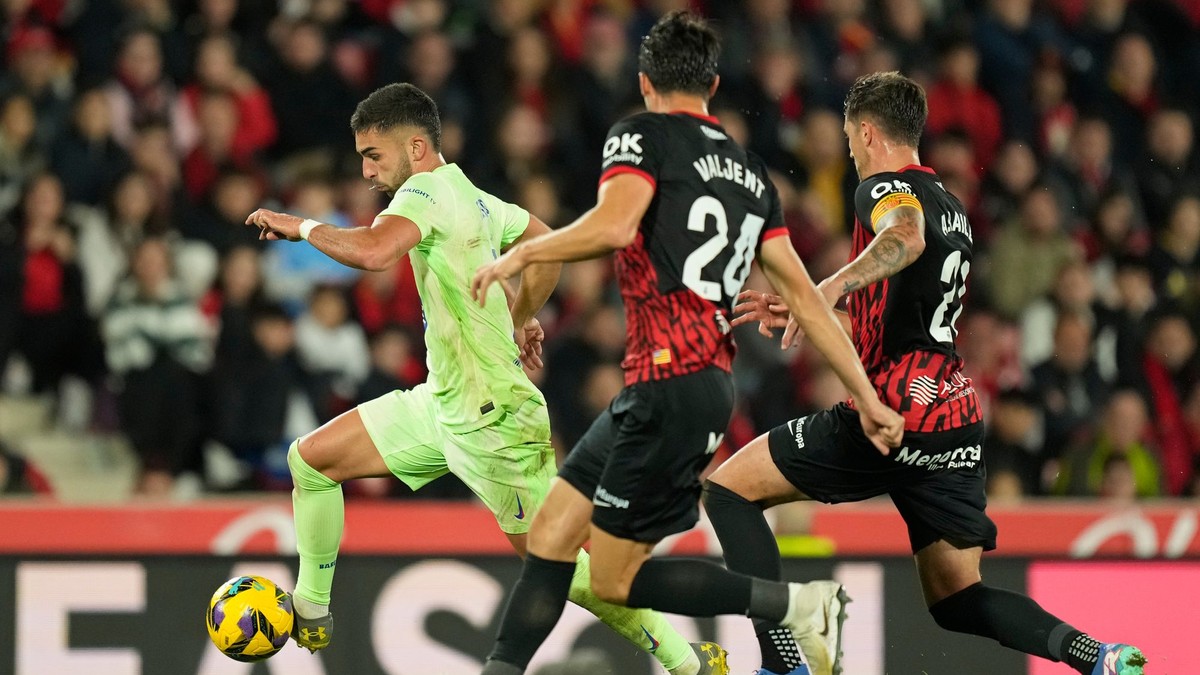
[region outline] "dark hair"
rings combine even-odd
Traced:
[[[400,126],[415,126],[423,130],[428,136],[435,151],[441,151],[441,124],[436,103],[424,92],[416,86],[406,83],[393,83],[377,89],[358,104],[350,120],[350,127],[356,134],[372,130],[386,132]]]
[[[917,83],[895,71],[874,73],[860,77],[852,86],[845,100],[845,117],[855,123],[865,117],[880,128],[886,136],[914,148],[918,147],[928,114],[928,106],[924,90]]]
[[[717,76],[717,62],[721,49],[716,34],[703,19],[686,11],[673,11],[662,17],[651,29],[641,42],[638,59],[639,70],[647,76],[656,89],[663,93],[678,92],[701,95],[707,97]]]

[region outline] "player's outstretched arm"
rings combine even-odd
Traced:
[[[654,195],[654,188],[645,178],[632,174],[619,174],[601,184],[597,205],[566,227],[552,231],[515,246],[491,264],[479,268],[472,283],[472,295],[481,302],[491,284],[515,275],[532,263],[565,262],[594,258],[630,245],[636,238],[640,222]]]
[[[763,270],[791,311],[793,317],[815,346],[821,352],[852,395],[859,410],[865,432],[882,454],[888,454],[888,447],[899,447],[903,433],[903,418],[883,404],[876,393],[848,336],[842,329],[825,297],[816,288],[787,237],[774,237],[763,242],[760,257]]]
[[[821,290],[832,306],[841,296],[892,276],[905,268],[917,259],[925,249],[925,221],[923,211],[916,207],[904,205],[892,209],[873,223],[877,236],[858,257],[822,283]]]
[[[522,270],[518,287],[510,299],[510,310],[515,331],[514,338],[520,351],[522,360],[529,368],[536,369],[542,367],[541,354],[541,343],[545,333],[534,317],[551,295],[559,280],[561,269],[561,262],[548,262],[529,265]],[[531,214],[528,225],[523,233],[505,250],[551,232],[550,228],[542,221]]]
[[[290,214],[274,212],[267,209],[259,209],[246,218],[246,224],[259,227],[261,239],[285,239],[296,242],[305,237],[312,246],[344,265],[370,271],[382,271],[391,267],[412,248],[419,243],[422,235],[416,224],[407,218],[393,215],[379,215],[369,227],[341,228],[322,223],[315,223]]]

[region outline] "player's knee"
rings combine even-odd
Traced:
[[[631,583],[621,579],[605,576],[597,576],[593,567],[593,573],[591,577],[591,584],[592,590],[596,597],[607,603],[623,606],[627,605]]]
[[[753,503],[726,487],[706,479],[703,484],[702,500],[707,511],[711,512],[717,510],[749,506],[753,506]]]
[[[941,599],[929,606],[929,611],[936,624],[946,630],[955,632],[976,633],[975,626],[979,619],[981,603],[986,602],[987,592],[982,583],[977,583]]]
[[[539,557],[556,560],[565,559],[576,553],[579,547],[561,526],[552,513],[548,514],[543,510],[534,515],[530,528],[527,543],[528,550]]]
[[[289,449],[287,458],[294,485],[302,489],[314,490],[325,489],[337,485],[340,481],[329,475],[329,466],[320,459],[320,453],[314,452],[314,447],[307,436],[293,442]]]

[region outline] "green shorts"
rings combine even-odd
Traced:
[[[517,410],[507,412],[486,427],[460,434],[451,432],[438,421],[435,401],[427,384],[405,391],[398,390],[359,405],[357,409],[369,435],[392,473],[415,491],[431,481],[449,472],[457,476],[491,509],[502,531],[511,534],[527,533],[533,515],[544,501],[552,478],[556,475],[555,455],[550,442],[549,419],[545,403],[539,398],[528,399]]]

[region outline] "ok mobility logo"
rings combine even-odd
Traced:
[[[944,469],[975,468],[981,459],[981,448],[978,444],[941,453],[929,454],[920,450],[914,450],[906,446],[893,455],[894,461],[910,466],[924,467],[929,471],[936,471]]]

